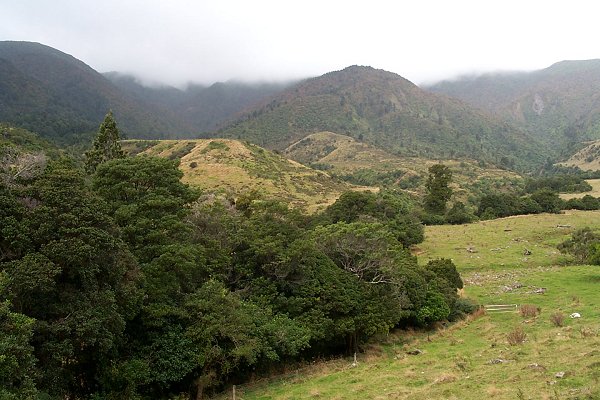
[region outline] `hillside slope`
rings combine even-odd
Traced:
[[[586,61],[563,61],[541,70],[530,72],[523,72],[488,74],[475,77],[464,77],[456,80],[440,82],[427,89],[461,99],[472,105],[491,112],[516,124],[527,130],[565,156],[580,142],[600,138],[600,60],[588,60]]]
[[[73,142],[82,133],[94,132],[109,109],[112,109],[124,135],[148,138],[166,137],[190,129],[168,113],[131,97],[121,91],[107,79],[84,63],[69,55],[39,43],[3,41],[0,45],[0,120],[37,132],[42,136],[57,142]]]
[[[480,111],[458,100],[426,92],[399,75],[369,67],[352,66],[340,71],[332,72],[319,77],[303,81],[266,101],[260,106],[249,110],[234,123],[220,131],[217,135],[247,140],[268,148],[281,150],[310,134],[321,131],[328,131],[347,135],[398,155],[452,158],[470,157],[508,166],[522,167],[542,161],[546,154],[539,143],[522,131],[484,112]]]
[[[600,171],[600,140],[595,140],[597,141],[586,142],[584,147],[579,150],[566,159],[564,162],[559,163],[560,165],[568,167],[575,167],[589,171]]]
[[[289,84],[281,83],[267,83],[249,84],[241,82],[221,82],[206,86],[193,84],[183,89],[167,86],[150,86],[142,84],[132,76],[115,72],[102,74],[121,90],[140,100],[159,108],[166,109],[187,125],[193,127],[193,134],[214,131],[221,125],[233,118],[236,114],[264,99],[283,90]],[[184,132],[180,137],[193,137]]]
[[[127,140],[122,142],[124,150],[130,154],[151,155],[180,160],[180,169],[184,172],[183,182],[210,191],[218,191],[234,197],[240,194],[256,191],[268,198],[272,198],[283,201],[293,207],[312,212],[324,208],[335,201],[341,193],[350,190],[362,190],[366,189],[333,179],[326,173],[309,168],[269,151],[254,145],[234,140],[214,139],[197,139],[195,140],[175,140],[145,141]]]
[[[416,157],[403,157],[395,155],[365,143],[360,142],[348,136],[327,132],[319,132],[308,136],[284,149],[283,154],[304,164],[323,169],[333,175],[354,183],[364,185],[377,185],[408,190],[423,195],[425,194],[425,184],[428,174],[428,168],[439,162],[449,167],[453,173],[452,186],[454,193],[453,199],[465,202],[480,197],[484,192],[492,187],[496,190],[516,190],[523,182],[523,178],[513,172],[483,165],[473,160],[465,159],[457,160],[453,159],[439,160]]]

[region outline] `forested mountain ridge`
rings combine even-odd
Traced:
[[[161,110],[131,97],[121,91],[106,78],[81,61],[67,54],[39,43],[4,41],[0,43],[0,120],[38,133],[43,137],[62,143],[75,143],[78,135],[94,132],[105,114],[110,108],[114,112],[125,135],[149,138],[164,137],[192,130],[165,111]]]
[[[449,158],[470,157],[510,167],[521,166],[542,160],[545,155],[544,150],[531,135],[485,112],[479,111],[461,101],[427,92],[397,74],[368,67],[352,66],[343,70],[328,73],[319,77],[305,80],[268,99],[261,105],[241,115],[235,123],[218,131],[215,135],[248,140],[268,148],[281,150],[308,135],[320,131],[329,131],[347,135],[400,155]]]
[[[545,69],[529,72],[493,73],[444,81],[428,87],[429,90],[458,98],[472,105],[491,112],[526,129],[555,150],[563,152],[564,157],[582,141],[600,138],[600,60],[587,60],[583,61],[561,61]]]
[[[87,141],[104,114],[111,108],[125,137],[144,139],[223,137],[245,140],[270,149],[281,150],[315,132],[328,131],[349,136],[397,155],[433,159],[474,159],[505,168],[526,169],[539,166],[547,160],[572,154],[581,141],[600,138],[600,60],[560,62],[547,69],[530,73],[490,74],[476,78],[440,83],[424,90],[396,74],[368,67],[353,66],[292,84],[276,83],[250,84],[235,82],[217,83],[211,86],[191,85],[185,90],[167,86],[153,87],[144,86],[131,76],[118,73],[100,74],[74,57],[38,43],[0,41],[0,120],[28,129],[58,143],[70,144]]]

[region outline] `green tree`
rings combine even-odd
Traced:
[[[120,138],[119,131],[117,127],[116,122],[111,111],[109,111],[100,126],[97,134],[93,142],[93,148],[85,153],[85,165],[86,169],[89,173],[93,173],[99,165],[109,160],[126,157],[119,142]]]
[[[451,311],[444,298],[443,295],[437,292],[428,292],[426,298],[424,305],[417,311],[417,319],[419,323],[425,326],[428,326],[437,321],[445,320],[449,316]]]
[[[193,354],[190,340],[183,333],[188,322],[188,314],[185,308],[186,297],[197,290],[208,277],[203,247],[192,243],[193,233],[192,227],[186,220],[190,210],[188,204],[197,198],[198,194],[180,181],[182,174],[178,167],[178,162],[162,158],[141,156],[110,160],[98,166],[92,180],[93,188],[110,206],[109,213],[118,225],[126,242],[138,261],[144,277],[145,300],[138,317],[127,326],[127,334],[132,343],[127,353],[116,362],[116,370],[105,377],[106,381],[126,397],[134,393],[141,393],[151,398],[158,398],[182,382],[195,368],[197,355]]]
[[[111,160],[99,165],[93,178],[93,186],[97,193],[110,204],[112,215],[124,234],[124,238],[141,263],[147,263],[164,254],[165,248],[175,243],[189,243],[190,227],[183,221],[189,211],[186,206],[198,197],[198,193],[180,181],[183,174],[178,168],[178,161],[155,157],[140,156],[128,158]]]
[[[443,259],[430,260],[427,264],[425,268],[435,273],[439,277],[445,279],[448,283],[453,289],[463,289],[463,282],[452,260],[441,258]]]
[[[452,190],[449,186],[452,178],[452,172],[448,167],[442,164],[435,164],[428,169],[429,173],[426,185],[427,193],[424,199],[424,204],[425,210],[433,214],[442,215],[446,212],[446,205],[452,195]]]
[[[575,257],[575,260],[579,263],[595,263],[596,259],[598,259],[597,250],[600,243],[600,236],[589,227],[585,227],[574,232],[571,236],[571,238],[559,244],[558,248],[561,253],[569,254]]]
[[[35,372],[35,359],[30,341],[33,334],[34,319],[28,317],[22,314],[16,313],[11,310],[11,303],[7,300],[2,300],[4,290],[8,276],[0,270],[0,398],[8,400],[29,399],[37,398],[34,380]]]
[[[35,319],[32,342],[37,360],[37,388],[53,396],[74,398],[90,396],[98,385],[98,376],[110,366],[111,359],[122,343],[126,321],[132,319],[139,308],[141,298],[137,289],[138,266],[120,237],[120,232],[107,213],[106,204],[88,190],[82,174],[67,160],[61,160],[50,164],[42,176],[29,189],[29,206],[21,217],[21,225],[27,228],[23,231],[10,231],[5,239],[25,234],[28,240],[28,247],[21,249],[11,261],[0,264],[9,278],[5,291],[17,312]]]
[[[562,207],[563,202],[557,193],[550,189],[541,189],[536,191],[530,196],[532,200],[539,204],[542,212],[555,213],[559,213]]]
[[[221,282],[209,281],[196,292],[188,297],[186,306],[190,319],[185,335],[191,340],[197,359],[196,398],[201,399],[205,389],[218,383],[240,367],[254,365],[262,358],[278,360],[281,355],[295,355],[308,345],[308,332],[286,316],[282,315],[273,316],[269,309],[259,307],[242,299],[225,288]]]
[[[446,215],[446,222],[450,224],[463,224],[472,222],[473,218],[473,214],[469,213],[465,206],[462,202],[459,201],[454,203],[454,205],[448,211]]]
[[[352,278],[345,287],[345,291],[349,307],[345,319],[336,322],[336,329],[346,335],[349,348],[356,351],[359,340],[379,332],[386,332],[409,315],[410,300],[407,296],[405,270],[416,267],[416,260],[397,241],[392,233],[381,223],[370,223],[356,222],[348,224],[340,222],[332,225],[317,227],[314,231],[314,240],[317,245],[346,275]]]
[[[352,191],[343,193],[336,202],[326,209],[323,216],[327,222],[336,223],[341,221],[349,223],[360,221],[377,221],[385,224],[387,228],[395,235],[396,239],[406,247],[422,242],[424,238],[424,230],[420,220],[416,216],[412,200],[405,194],[389,190],[377,193]]]

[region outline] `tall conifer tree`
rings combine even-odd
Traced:
[[[99,164],[112,159],[124,158],[125,154],[121,148],[119,141],[120,137],[116,122],[111,111],[109,111],[99,128],[98,133],[93,143],[93,148],[89,151],[85,153],[86,159],[85,167],[89,173],[93,173]]]

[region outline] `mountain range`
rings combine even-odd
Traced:
[[[495,73],[472,77],[464,77],[454,80],[440,82],[427,88],[428,90],[460,99],[475,107],[495,114],[532,133],[548,147],[558,150],[563,157],[568,155],[584,141],[600,138],[600,59],[580,61],[565,61],[559,62],[545,69],[529,72]]]
[[[512,169],[530,169],[552,159],[566,158],[581,147],[581,141],[600,139],[600,60],[561,62],[541,71],[490,74],[447,81],[422,88],[394,73],[363,66],[354,66],[297,82],[251,84],[239,82],[226,82],[205,86],[192,84],[185,88],[143,85],[134,77],[116,72],[101,74],[74,57],[42,44],[27,42],[0,42],[0,121],[31,130],[56,143],[75,143],[89,140],[108,110],[112,109],[125,137],[141,139],[219,137],[245,140],[273,150],[282,151],[312,134],[325,131],[341,134],[399,156],[422,157],[432,159],[469,158]]]
[[[237,121],[217,132],[217,136],[245,139],[271,149],[281,150],[315,132],[326,131],[343,134],[387,150],[395,155],[435,158],[459,158],[470,157],[503,165],[507,167],[523,166],[529,162],[538,162],[545,156],[542,147],[534,136],[502,119],[459,100],[425,91],[409,81],[394,73],[363,66],[353,66],[303,81],[264,101],[239,117]]]

